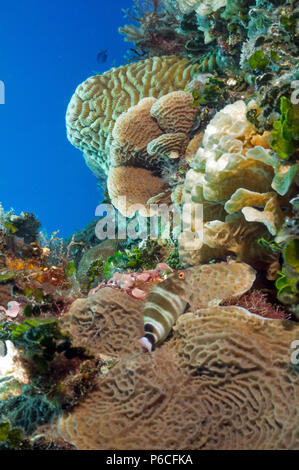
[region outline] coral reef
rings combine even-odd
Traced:
[[[191,313],[181,316],[175,328],[174,337],[160,349],[149,355],[145,353],[123,359],[114,366],[106,377],[99,381],[96,388],[87,399],[70,413],[60,418],[50,431],[81,449],[271,449],[294,449],[298,447],[297,425],[298,379],[289,372],[290,344],[298,334],[298,327],[288,328],[279,320],[264,320],[238,307],[212,307],[200,310],[200,314]]]
[[[142,2],[134,0],[134,9],[125,11],[126,15],[133,24],[128,24],[118,29],[120,33],[126,36],[125,41],[134,43],[134,49],[131,47],[129,57],[134,59],[165,55],[176,54],[184,52],[186,37],[182,32],[178,31],[179,21],[177,18],[178,12],[175,4],[166,0],[146,0]]]
[[[157,98],[172,91],[183,88],[190,80],[197,65],[189,63],[188,59],[173,56],[157,57],[144,60],[114,69],[88,79],[78,87],[69,104],[66,115],[67,134],[70,142],[82,151],[87,164],[96,175],[100,178],[107,174],[110,165],[109,158],[109,153],[114,125],[117,118],[131,107],[136,105],[144,97],[150,96]]]
[[[120,353],[127,353],[138,350],[138,345],[134,340],[139,337],[142,332],[142,321],[141,317],[142,305],[142,301],[133,299],[126,293],[108,287],[104,287],[85,299],[77,299],[72,305],[68,312],[62,316],[60,324],[63,333],[72,337],[75,346],[84,347],[91,353],[95,355],[105,354],[116,358]]]
[[[276,236],[282,227],[285,217],[281,210],[282,205],[291,210],[291,206],[283,196],[291,193],[295,184],[294,179],[295,173],[289,176],[287,166],[282,177],[280,162],[271,149],[269,141],[270,133],[264,132],[261,136],[247,118],[248,112],[257,105],[251,101],[247,106],[243,101],[238,101],[231,105],[228,105],[214,117],[205,130],[201,146],[197,151],[191,163],[192,168],[187,174],[181,203],[203,204],[204,224],[204,243],[198,251],[188,251],[188,234],[192,240],[192,233],[182,233],[180,250],[181,256],[185,263],[192,264],[209,261],[213,256],[222,257],[234,253],[242,260],[260,268],[259,259],[266,266],[272,262],[275,255],[266,251],[263,256],[263,247],[258,245],[258,239],[262,237]]]
[[[41,232],[40,223],[33,214],[5,212],[0,203],[0,450],[8,450],[197,449],[299,449],[298,417],[299,389],[298,373],[299,315],[299,220],[298,1],[284,0],[133,0],[133,8],[124,12],[130,23],[118,30],[132,44],[126,64],[85,80],[76,90],[66,111],[67,138],[81,152],[104,192],[104,202],[95,210],[97,219],[67,239]]]
[[[190,304],[192,309],[196,309],[213,305],[217,305],[223,300],[240,295],[250,289],[255,279],[255,272],[250,266],[240,263],[231,262],[227,263],[219,263],[208,265],[204,265],[171,274],[165,281],[152,289],[146,301],[143,316],[145,336],[140,340],[140,344],[151,352],[152,347],[164,341],[170,333],[171,329],[181,314],[185,311],[187,304]]]
[[[113,128],[110,154],[112,166],[109,171],[108,180],[108,191],[112,204],[125,216],[132,217],[136,210],[132,205],[139,204],[146,207],[140,208],[140,214],[145,217],[153,215],[148,204],[149,200],[158,195],[167,195],[168,184],[159,176],[163,176],[163,167],[167,166],[168,160],[178,159],[183,156],[187,147],[198,109],[190,106],[193,102],[192,96],[188,92],[179,91],[168,94],[158,99],[150,98],[144,98],[135,106],[130,108],[117,119]]]

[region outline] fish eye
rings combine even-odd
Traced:
[[[180,279],[184,279],[185,275],[183,272],[179,272],[178,274],[178,278]]]

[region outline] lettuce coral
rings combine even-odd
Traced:
[[[183,14],[189,13],[194,10],[198,15],[203,16],[209,15],[213,12],[215,12],[226,5],[227,1],[225,0],[179,0],[178,5]]]
[[[267,264],[266,258],[263,258],[261,247],[256,246],[258,238],[278,235],[285,217],[281,210],[281,204],[287,204],[287,200],[280,198],[291,191],[295,184],[287,169],[283,177],[281,173],[281,166],[277,157],[270,148],[268,132],[260,136],[253,125],[247,119],[248,112],[256,106],[252,101],[246,106],[245,101],[237,101],[216,114],[207,127],[203,136],[202,145],[197,151],[191,163],[192,168],[186,175],[185,186],[181,203],[203,204],[204,244],[198,249],[192,245],[192,228],[186,230],[180,237],[180,254],[185,263],[190,264],[209,261],[214,250],[214,257],[223,257],[231,252],[235,253],[243,260],[254,265],[258,259],[263,259],[263,263]],[[273,261],[273,253],[270,257]],[[263,231],[261,224],[265,227]]]

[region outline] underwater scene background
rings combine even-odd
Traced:
[[[30,1],[23,4],[5,5],[1,13],[0,44],[1,193],[0,216],[0,450],[289,450],[299,448],[299,91],[298,47],[299,43],[299,3],[291,0],[119,0],[110,5],[94,0],[57,3]]]

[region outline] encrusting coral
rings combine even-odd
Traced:
[[[91,353],[95,355],[105,354],[111,356],[117,357],[120,353],[127,353],[138,350],[138,346],[135,339],[139,337],[142,331],[142,323],[141,314],[143,302],[133,298],[120,290],[116,290],[109,287],[105,287],[85,299],[79,299],[74,302],[69,310],[61,319],[61,328],[64,333],[72,337],[76,346],[84,347]]]
[[[100,179],[107,175],[110,164],[109,155],[113,129],[117,118],[131,107],[137,105],[142,98],[149,96],[158,98],[170,92],[183,88],[191,79],[193,73],[198,65],[190,63],[187,59],[178,57],[173,56],[155,57],[110,70],[101,75],[90,77],[78,87],[69,104],[66,115],[67,136],[71,143],[82,151],[87,164]]]
[[[80,449],[280,449],[297,449],[299,444],[297,427],[298,419],[297,407],[299,390],[298,377],[292,374],[289,365],[291,351],[289,346],[299,335],[298,327],[294,324],[285,325],[281,320],[265,320],[239,307],[212,307],[183,315],[178,320],[173,338],[150,355],[146,353],[122,358],[97,385],[95,390],[88,395],[84,402],[60,418],[51,429],[51,434],[60,436]]]

